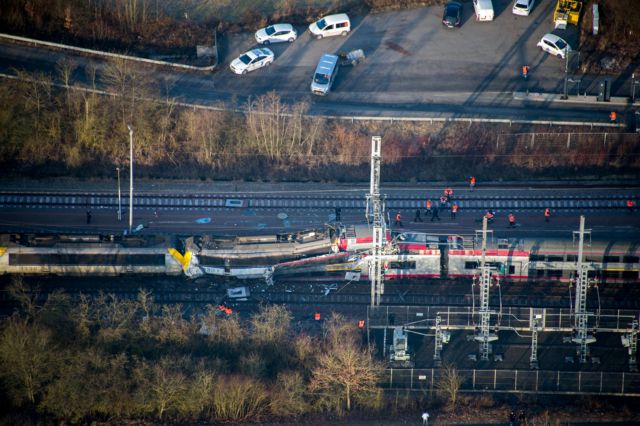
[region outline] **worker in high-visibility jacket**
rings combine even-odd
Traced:
[[[549,222],[551,215],[550,208],[545,208],[544,212],[545,222]]]
[[[617,113],[614,111],[613,110],[610,114],[609,118],[612,123],[616,123],[617,121]]]
[[[432,201],[429,199],[427,199],[425,203],[425,207],[426,211],[425,210],[425,215],[429,215],[432,214]]]
[[[395,217],[395,220],[394,225],[402,227],[403,225],[401,220],[401,216],[400,212],[398,212]]]
[[[633,200],[630,199],[626,201],[627,210],[628,214],[632,214],[634,209],[635,204]]]
[[[514,214],[510,212],[508,216],[509,226],[510,227],[515,227],[516,225],[516,219]]]
[[[471,176],[469,180],[470,188],[470,189],[472,192],[475,187],[476,183],[476,180],[475,176]]]
[[[456,216],[459,206],[455,203],[454,202],[451,208],[451,218],[452,220],[456,218]]]

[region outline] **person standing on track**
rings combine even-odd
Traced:
[[[451,219],[454,220],[455,220],[458,209],[458,205],[455,203],[454,202],[451,208]]]
[[[470,190],[473,191],[475,187],[476,183],[476,179],[475,176],[471,176],[469,180]]]
[[[91,215],[91,210],[87,210],[86,215],[86,222],[87,224],[91,224],[92,214]]]
[[[431,218],[431,222],[433,222],[435,218],[436,219],[439,221],[441,220],[439,217],[439,209],[437,208],[433,210],[433,213]]]
[[[509,226],[510,227],[512,228],[516,226],[516,219],[513,213],[511,211],[508,216]]]
[[[432,203],[430,199],[427,199],[425,205],[425,215],[430,215],[433,213],[432,208]]]
[[[417,208],[415,213],[414,222],[423,222],[422,218],[421,217],[421,212],[419,208]]]
[[[626,202],[627,212],[629,215],[633,214],[633,212],[635,204],[633,200],[629,199]]]
[[[403,227],[403,225],[401,219],[401,213],[399,212],[398,211],[395,217],[395,220],[394,225],[401,227]]]
[[[549,222],[551,215],[550,208],[546,207],[548,208],[545,208],[544,213],[545,222]]]

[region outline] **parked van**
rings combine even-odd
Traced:
[[[476,19],[478,21],[492,21],[494,18],[494,11],[493,6],[491,0],[473,0],[474,7]]]
[[[339,60],[338,56],[330,54],[323,54],[317,66],[311,85],[311,93],[318,95],[325,95],[329,92],[332,85],[338,72],[339,64],[338,60]]]
[[[337,14],[324,17],[308,26],[309,30],[312,35],[318,39],[322,39],[324,37],[335,36],[339,35],[346,36],[350,31],[350,20],[347,14]]]

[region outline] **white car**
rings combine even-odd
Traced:
[[[269,48],[256,48],[244,53],[230,63],[230,69],[237,74],[245,74],[250,71],[269,65],[274,61],[274,54]]]
[[[537,45],[539,47],[544,51],[564,59],[567,53],[572,50],[570,45],[566,41],[554,34],[550,33],[544,35]]]
[[[292,43],[297,37],[297,33],[291,24],[275,24],[259,30],[255,33],[255,38],[258,43],[263,45],[267,45],[271,43],[286,42]]]
[[[513,5],[513,9],[510,10],[514,15],[527,16],[528,17],[536,3],[536,0],[517,0]]]
[[[512,13],[516,15],[528,16],[532,10],[535,4],[535,0],[515,0],[515,2],[512,9]]]

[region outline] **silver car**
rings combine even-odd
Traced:
[[[297,37],[297,33],[291,24],[275,24],[259,30],[255,33],[255,38],[258,43],[263,45],[267,45],[271,43],[286,42],[292,43]]]

